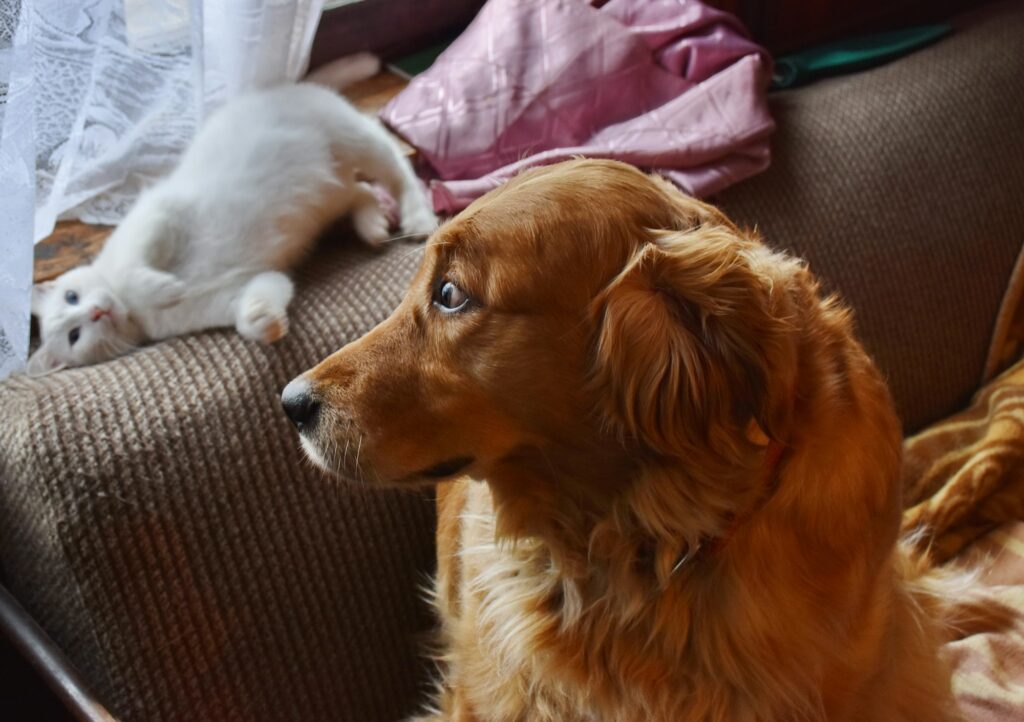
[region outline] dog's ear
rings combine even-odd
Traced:
[[[595,300],[593,308],[597,330],[594,381],[600,389],[604,415],[621,434],[659,454],[684,454],[698,446],[728,453],[744,441],[763,446],[774,434],[778,416],[774,411],[783,383],[776,376],[777,356],[788,324],[779,318],[772,278],[766,278],[751,259],[757,252],[769,253],[756,243],[741,236],[732,225],[699,226],[687,231],[659,233],[653,241],[643,244],[621,272]]]

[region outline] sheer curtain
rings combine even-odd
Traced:
[[[226,99],[246,89],[297,79],[304,71],[324,0],[0,0],[0,353],[0,378],[20,367],[27,353],[32,244],[50,233],[57,219],[78,218],[88,222],[114,224],[122,218],[139,191],[170,170],[204,116]]]

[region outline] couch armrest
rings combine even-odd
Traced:
[[[108,363],[32,379],[16,376],[0,386],[0,556],[11,590],[80,671],[83,679],[121,720],[394,720],[413,711],[425,669],[417,635],[431,623],[417,590],[433,565],[433,506],[429,497],[355,488],[324,477],[303,460],[295,433],[280,408],[279,391],[288,380],[384,319],[397,304],[420,257],[420,246],[397,244],[378,254],[345,239],[332,238],[298,275],[299,292],[292,308],[292,334],[273,348],[246,342],[231,331],[198,334],[165,342]]]

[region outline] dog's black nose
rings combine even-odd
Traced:
[[[281,398],[283,408],[298,430],[302,431],[315,423],[320,407],[320,401],[313,395],[310,384],[303,376],[294,379],[284,388]]]

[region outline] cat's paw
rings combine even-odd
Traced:
[[[280,340],[288,333],[289,325],[287,313],[279,309],[275,309],[262,300],[253,300],[248,303],[239,316],[236,326],[238,331],[244,338],[266,344],[271,344]]]
[[[354,228],[359,237],[372,246],[379,246],[390,238],[390,229],[388,219],[377,204],[359,206],[353,213],[352,219]]]
[[[438,226],[437,217],[426,207],[420,207],[411,211],[403,213],[401,221],[401,230],[403,235],[408,236],[429,236]]]
[[[152,292],[152,302],[157,308],[164,309],[172,307],[177,305],[185,299],[187,291],[187,287],[185,283],[176,279],[171,279],[164,282]]]
[[[127,280],[129,287],[133,294],[130,298],[136,305],[153,308],[164,309],[177,305],[185,299],[187,291],[187,285],[173,274],[149,268],[135,268],[130,274]]]

